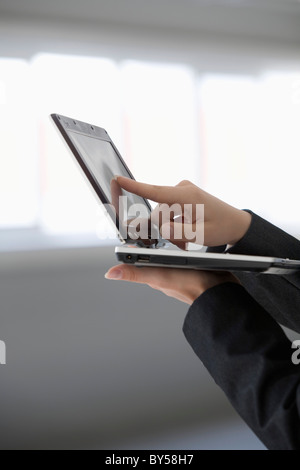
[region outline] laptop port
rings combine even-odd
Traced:
[[[139,262],[150,262],[150,256],[148,255],[138,255],[137,260]]]

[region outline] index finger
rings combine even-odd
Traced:
[[[115,178],[114,177],[111,181],[110,185],[111,193],[111,203],[113,206],[117,214],[119,215],[119,197],[122,196],[122,190],[119,184]]]
[[[175,186],[162,186],[154,185],[138,182],[132,179],[121,176],[115,176],[119,184],[123,189],[147,199],[160,203],[172,204],[175,203],[190,203],[194,202],[194,198],[190,191],[186,191],[186,186],[182,185]]]

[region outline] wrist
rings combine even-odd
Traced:
[[[203,272],[199,272],[200,278],[200,282],[194,284],[194,286],[191,285],[187,297],[190,301],[188,303],[192,304],[198,297],[208,290],[222,283],[231,282],[240,284],[240,281],[231,273],[226,271],[222,272],[218,271],[205,271]]]
[[[232,225],[234,229],[234,233],[232,234],[232,238],[229,242],[228,240],[228,245],[233,245],[235,244],[244,237],[250,226],[252,217],[251,214],[243,210],[235,209],[235,213],[233,218],[232,219]]]

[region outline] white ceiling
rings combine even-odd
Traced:
[[[300,12],[300,0],[50,0],[0,0],[0,12],[16,15],[41,15],[51,17],[56,17],[60,16],[74,18],[87,17],[100,19],[103,13],[110,11],[117,15],[126,11],[134,18],[135,14],[141,15],[141,11],[148,12],[148,10],[165,12],[168,8],[170,15],[179,8],[186,12],[187,16],[194,11],[199,11],[204,8],[223,8],[265,11],[290,12]]]
[[[19,20],[38,23],[44,22],[57,24],[64,23],[72,24],[77,27],[90,25],[90,27],[107,27],[136,28],[142,33],[144,28],[148,31],[171,31],[181,33],[206,33],[258,39],[267,39],[296,44],[300,42],[300,0],[0,0],[0,20]]]
[[[136,21],[148,18],[148,21],[157,20],[167,20],[171,23],[179,14],[184,24],[194,18],[193,24],[197,24],[197,17],[209,12],[217,14],[227,11],[232,14],[253,12],[262,14],[266,12],[270,14],[300,14],[300,0],[0,0],[0,13],[2,17],[6,16],[56,18],[101,20],[107,18],[119,20]]]

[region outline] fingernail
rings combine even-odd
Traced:
[[[118,178],[122,177],[120,178],[130,179],[126,177],[121,175],[114,175],[114,179],[118,180]]]
[[[119,269],[114,269],[116,270],[109,271],[106,273],[104,277],[107,279],[122,279],[122,271]]]

